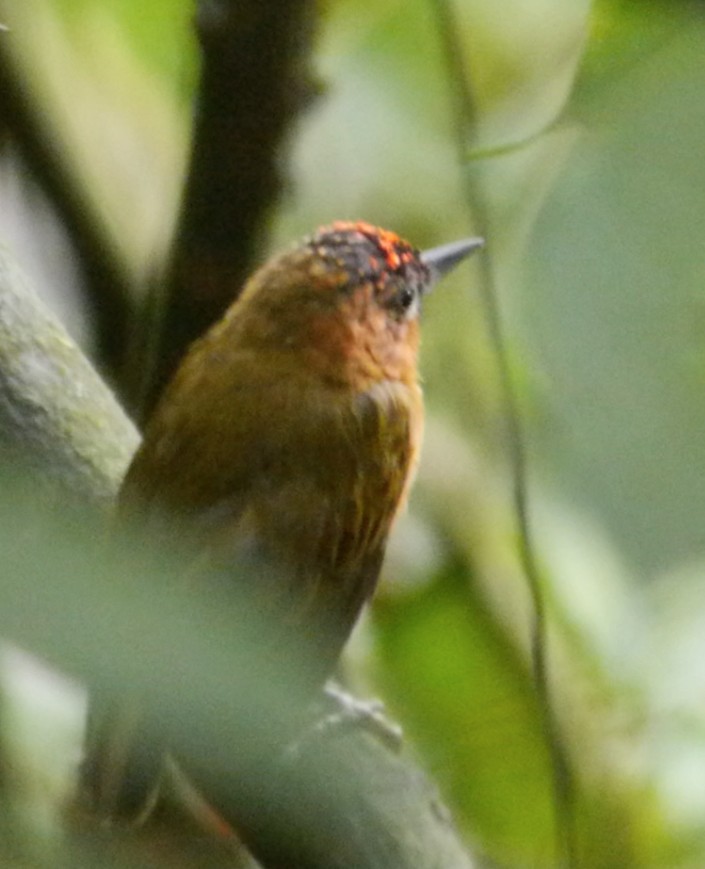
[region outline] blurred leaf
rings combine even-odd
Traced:
[[[602,100],[592,119],[594,133],[584,136],[548,202],[537,227],[522,306],[522,330],[530,353],[544,379],[545,424],[536,434],[537,447],[572,502],[596,509],[616,544],[647,577],[703,551],[699,508],[705,496],[705,478],[692,471],[704,464],[701,329],[703,306],[700,228],[705,217],[700,191],[705,183],[705,168],[698,155],[705,136],[705,115],[698,109],[705,80],[704,29],[694,25],[639,65]]]
[[[160,5],[169,18],[155,20],[146,8],[142,17],[136,4],[114,4],[112,11],[106,5],[87,2],[48,3],[43,0],[26,0],[21,4],[0,0],[0,14],[10,27],[6,45],[21,68],[26,84],[43,117],[47,133],[71,168],[75,182],[124,260],[124,268],[135,278],[159,259],[168,243],[186,155],[187,109],[173,67],[182,62],[185,78],[190,79],[194,52],[186,31],[187,4],[182,3],[180,16],[173,4]],[[184,60],[174,60],[170,71],[142,55],[146,45],[167,45]],[[152,21],[151,40],[137,39],[147,21]],[[134,16],[120,21],[114,13],[118,7]],[[160,28],[162,43],[155,41]],[[62,7],[67,16],[57,14]]]
[[[548,760],[535,698],[524,666],[511,643],[455,568],[423,590],[396,602],[387,599],[376,609],[380,679],[386,693],[411,736],[429,759],[434,772],[445,782],[473,832],[486,845],[492,842],[492,856],[513,863],[529,859],[533,864],[549,865],[552,852],[552,802]]]

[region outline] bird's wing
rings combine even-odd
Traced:
[[[388,530],[404,492],[417,447],[412,433],[413,412],[407,394],[393,385],[349,400],[332,391],[322,396],[303,381],[281,375],[271,379],[246,369],[248,359],[242,359],[243,374],[218,387],[192,388],[162,404],[153,417],[121,491],[119,521],[128,523],[134,515],[142,525],[167,510],[195,527],[210,574],[220,575],[231,588],[239,575],[247,577],[247,596],[254,593],[256,609],[268,615],[267,642],[273,647],[296,641],[303,630],[316,662],[311,683],[325,680],[379,574]],[[84,779],[103,813],[135,816],[144,806],[164,751],[142,700],[96,698],[91,714]]]

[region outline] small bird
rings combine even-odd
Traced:
[[[406,499],[418,459],[423,427],[423,403],[417,368],[420,302],[437,280],[484,243],[476,237],[421,253],[394,233],[363,222],[335,222],[267,263],[251,278],[223,318],[191,347],[148,422],[142,443],[125,477],[118,501],[118,524],[167,514],[190,526],[204,559],[232,584],[248,579],[271,618],[283,627],[278,639],[262,638],[277,654],[286,655],[287,637],[304,643],[312,661],[311,686],[313,691],[329,677],[362,609],[376,586],[390,529]],[[139,814],[164,750],[140,732],[136,710],[96,699],[96,710],[90,717],[82,782],[99,814],[112,817]]]

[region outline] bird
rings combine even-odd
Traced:
[[[321,687],[333,670],[359,615],[376,587],[391,527],[405,504],[419,458],[424,412],[418,369],[419,319],[422,301],[439,279],[484,244],[481,238],[470,238],[421,252],[395,233],[363,221],[338,221],[324,227],[263,265],[247,282],[221,320],[191,346],[157,404],[123,482],[117,501],[115,524],[148,527],[166,515],[190,530],[199,555],[189,581],[207,564],[225,586],[246,582],[277,630],[261,640],[274,659],[286,656],[291,642],[304,642],[310,662],[311,691]],[[132,704],[96,695],[89,718],[81,782],[92,806],[103,817],[143,818],[165,753]]]

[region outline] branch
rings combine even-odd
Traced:
[[[243,801],[231,778],[223,776],[223,770],[213,771],[207,792],[217,797],[227,816],[238,821],[253,852],[268,869],[404,869],[472,869],[473,864],[458,837],[448,811],[434,787],[406,756],[396,754],[360,728],[345,735],[318,738],[308,753],[287,766],[273,763],[262,771],[269,781],[259,800],[253,800],[250,792]]]
[[[315,3],[310,0],[282,0],[276,3],[264,3],[259,0],[200,0],[196,24],[202,50],[202,72],[191,161],[165,296],[157,306],[158,323],[147,326],[160,331],[155,348],[147,362],[151,380],[143,388],[147,408],[165,383],[188,345],[222,315],[251,271],[265,221],[281,191],[281,147],[300,109],[309,103],[316,89],[307,62],[315,19]]]
[[[27,285],[23,276],[0,246],[0,449],[6,460],[19,456],[34,478],[45,487],[47,483],[57,484],[80,500],[108,502],[114,497],[125,469],[138,442],[138,434],[109,390],[59,323]]]
[[[335,737],[318,736],[292,758],[271,749],[284,723],[300,713],[301,699],[292,693],[299,680],[295,653],[274,672],[258,666],[259,630],[240,630],[234,620],[222,618],[223,603],[169,581],[182,563],[177,551],[155,563],[145,555],[146,542],[110,554],[94,546],[100,523],[89,512],[80,523],[62,509],[44,517],[38,512],[35,486],[17,493],[4,478],[0,494],[0,550],[10,570],[0,572],[0,632],[92,685],[102,685],[119,696],[135,690],[155,698],[160,733],[206,793],[235,824],[265,867],[385,869],[468,868],[472,865],[436,793],[416,766],[358,730]],[[0,444],[28,460],[35,479],[48,477],[79,497],[102,502],[112,497],[138,438],[134,429],[78,349],[28,289],[22,277],[4,253],[0,257]],[[113,864],[115,856],[139,845],[127,831],[104,832],[83,827],[73,845],[104,853],[94,865]],[[183,829],[173,828],[171,839],[184,840]]]

